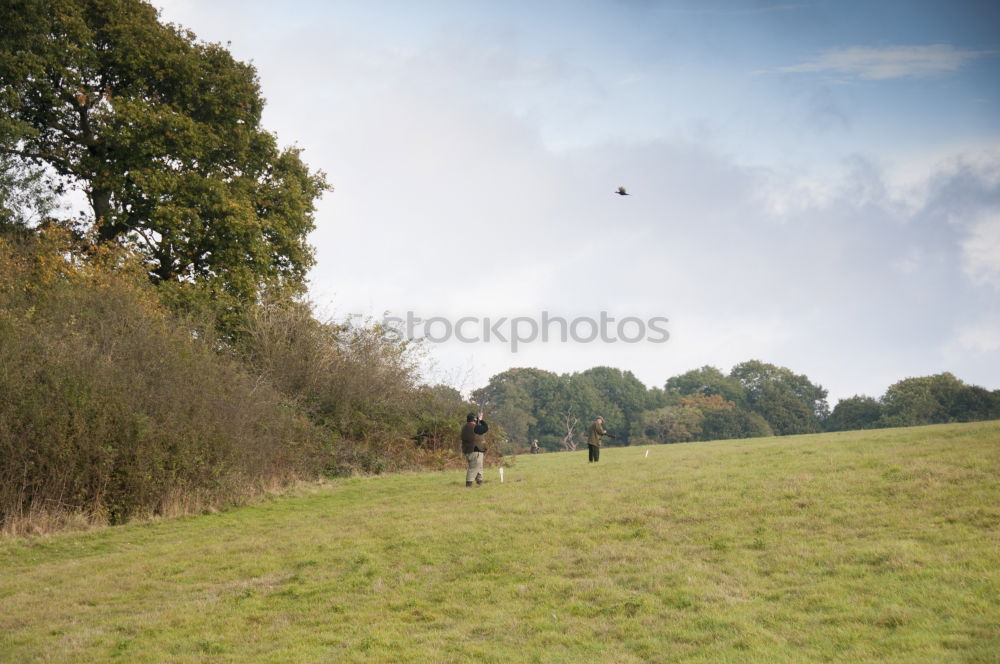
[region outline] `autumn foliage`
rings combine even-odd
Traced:
[[[455,455],[456,436],[413,442],[422,418],[451,415],[455,433],[462,404],[456,393],[435,405],[423,397],[405,353],[369,338],[367,345],[359,342],[362,332],[325,327],[300,308],[288,304],[280,320],[284,337],[276,338],[274,311],[261,310],[262,320],[250,320],[243,345],[237,349],[214,335],[212,323],[177,317],[161,304],[157,291],[143,276],[140,260],[126,253],[76,242],[65,232],[48,230],[31,237],[0,237],[0,529],[8,533],[59,528],[69,523],[118,523],[137,516],[178,514],[235,504],[298,480],[355,472],[376,472],[430,465],[440,467]]]

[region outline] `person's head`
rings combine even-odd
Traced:
[[[476,413],[474,413],[470,412],[467,416],[467,422],[474,422],[478,420]]]
[[[603,417],[599,416],[596,419],[597,423],[602,424],[604,420]]]

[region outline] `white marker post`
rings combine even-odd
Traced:
[[[649,450],[647,450],[646,449],[644,458],[648,458],[649,452]]]
[[[504,481],[504,471],[503,467],[499,467],[499,474],[500,482],[503,483]]]

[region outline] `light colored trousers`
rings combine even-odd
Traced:
[[[483,464],[484,454],[481,452],[473,452],[465,455],[468,463],[468,467],[466,479],[467,482],[475,481],[480,482],[483,480]]]

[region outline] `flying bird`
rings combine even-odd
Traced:
[[[620,186],[615,193],[622,196],[629,195],[630,195],[623,186]]]

